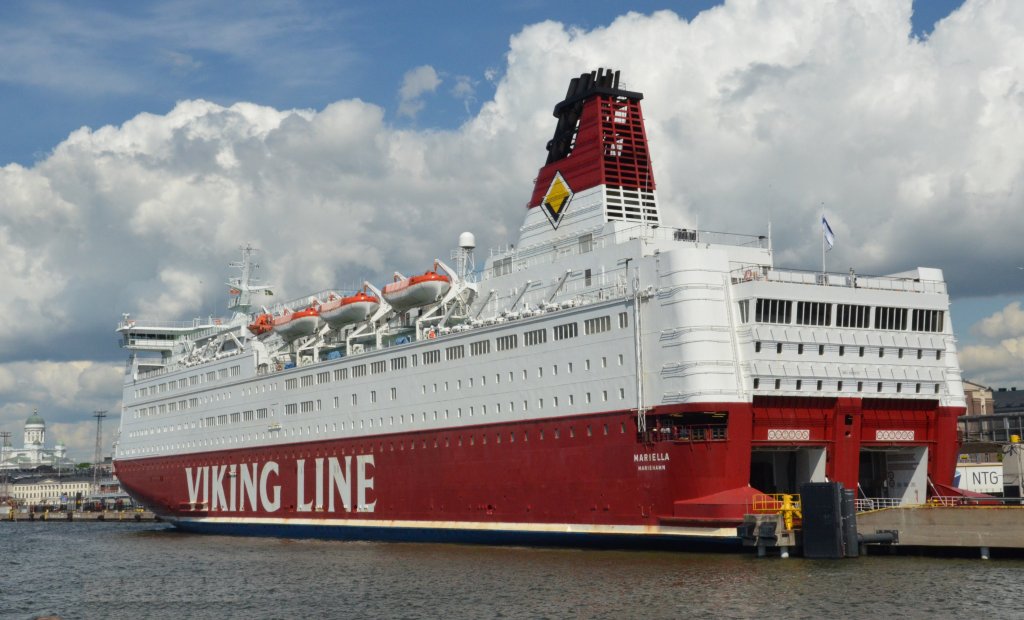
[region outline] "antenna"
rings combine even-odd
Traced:
[[[460,278],[468,279],[470,275],[475,269],[475,264],[473,254],[475,247],[475,236],[469,232],[464,232],[459,235],[458,242],[460,247],[457,253],[457,271]]]
[[[106,410],[97,410],[92,414],[96,419],[96,433],[95,448],[93,466],[93,493],[99,493],[98,477],[99,467],[102,461],[102,422],[106,415]]]
[[[12,435],[10,431],[2,431],[0,434],[0,462],[10,446],[10,439]],[[3,485],[0,489],[0,499],[9,500],[9,475],[8,470],[5,469],[3,473]]]

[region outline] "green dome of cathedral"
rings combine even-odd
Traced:
[[[44,420],[39,416],[37,411],[34,411],[32,415],[26,420],[26,425],[34,424],[41,425],[45,425]]]

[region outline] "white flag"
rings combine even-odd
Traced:
[[[824,238],[825,241],[828,245],[829,251],[834,245],[834,234],[827,221],[823,215],[822,217],[822,226]]]

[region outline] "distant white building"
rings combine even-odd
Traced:
[[[17,450],[11,446],[0,446],[0,470],[31,470],[46,466],[56,468],[74,467],[74,463],[67,458],[66,448],[63,444],[57,443],[52,450],[45,447],[45,422],[35,410],[25,423],[23,448]]]
[[[64,504],[88,497],[92,491],[92,483],[88,480],[74,480],[50,478],[41,478],[29,481],[10,484],[8,488],[8,492],[11,498],[23,504]]]

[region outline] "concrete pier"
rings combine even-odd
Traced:
[[[155,514],[149,511],[126,510],[118,511],[114,510],[100,511],[74,511],[32,512],[12,510],[0,514],[0,522],[52,522],[56,523],[79,522],[152,522],[160,520]]]
[[[1024,550],[1024,507],[1017,506],[926,506],[897,507],[857,513],[857,530],[863,534],[897,531],[899,536],[896,546],[905,547],[940,548],[978,548],[980,557],[987,558],[990,549],[997,548]]]

